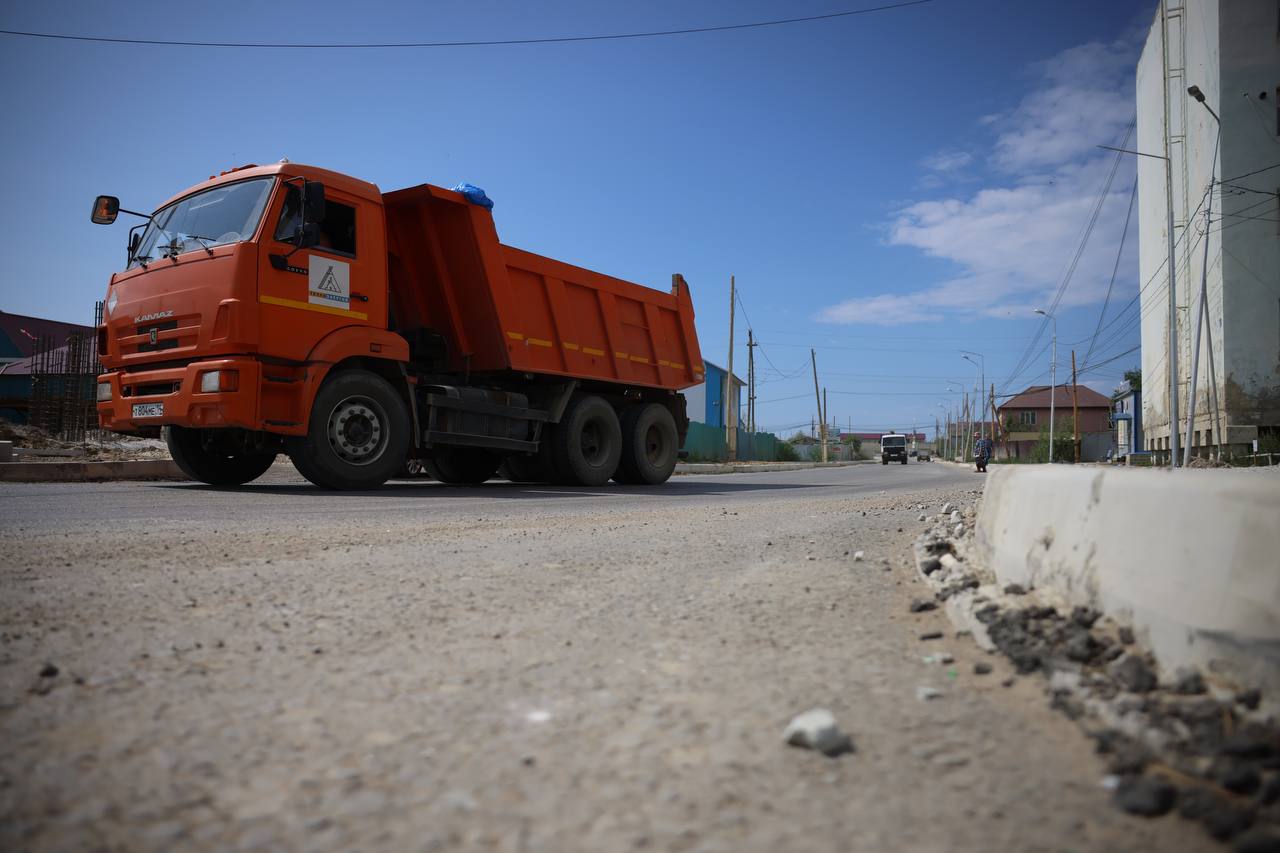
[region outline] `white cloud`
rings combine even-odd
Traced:
[[[968,196],[913,203],[899,210],[887,227],[888,244],[916,248],[928,256],[953,263],[958,271],[950,278],[925,286],[907,286],[900,292],[858,296],[824,308],[816,318],[824,322],[891,325],[946,317],[1023,316],[1053,296],[1113,163],[1113,155],[1097,150],[1096,144],[1115,144],[1132,119],[1135,43],[1127,42],[1093,43],[1071,48],[1036,67],[1040,83],[1013,110],[979,120],[996,132],[987,164],[1000,181]],[[1099,302],[1106,290],[1125,217],[1134,166],[1125,159],[1111,187],[1095,229],[1061,305],[1069,307]],[[941,175],[961,169],[973,160],[971,153],[941,150],[921,163],[929,171],[920,186],[939,187]],[[1128,252],[1122,274],[1133,275],[1133,252]]]
[[[944,150],[925,158],[922,162],[924,168],[939,172],[952,172],[969,164],[973,159],[971,154],[965,151],[955,150]]]

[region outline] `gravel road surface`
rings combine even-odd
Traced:
[[[909,564],[908,543],[946,500],[970,505],[982,478],[949,465],[867,465],[793,472],[677,477],[663,487],[580,489],[489,484],[473,488],[400,482],[374,492],[342,496],[313,489],[282,465],[248,489],[220,490],[174,483],[0,485],[0,849],[609,850],[1185,850],[1205,844],[1197,831],[1173,818],[1147,822],[1113,810],[1089,741],[1048,708],[1038,679],[1002,686],[1012,669],[954,634],[941,611],[908,613],[911,598],[928,595]],[[793,716],[817,706],[832,711],[855,751],[836,758],[784,745],[781,734]],[[955,656],[948,666],[921,660],[942,651]]]

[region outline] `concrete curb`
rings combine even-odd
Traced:
[[[189,480],[172,460],[139,460],[135,461],[108,461],[61,463],[52,462],[44,463],[24,462],[0,464],[0,482],[78,482],[124,480]]]
[[[690,475],[703,474],[748,473],[779,471],[791,471],[821,468],[845,467],[862,464],[868,464],[870,460],[859,460],[823,463],[785,462],[763,463],[677,463],[674,474],[686,474]]]
[[[975,533],[975,553],[1002,586],[1011,582],[1039,590],[1067,604],[1094,607],[1120,623],[1131,625],[1166,669],[1194,665],[1270,692],[1280,692],[1280,499],[1280,480],[1241,477],[1230,472],[1202,471],[1193,477],[1136,470],[1044,465],[996,468],[989,475]]]

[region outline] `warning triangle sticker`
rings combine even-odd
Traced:
[[[340,294],[342,292],[334,274],[333,267],[329,266],[318,285],[317,290]]]

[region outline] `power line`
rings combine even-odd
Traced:
[[[1069,285],[1095,227],[1099,216],[1121,163],[1122,152],[1118,151],[1113,157],[1111,168],[1102,186],[1077,246],[1043,320],[1015,366],[1012,373],[1001,385],[1001,391],[1005,391],[1026,368],[1028,359],[1043,335],[1050,322],[1049,316],[1055,313]],[[1128,125],[1118,148],[1125,148],[1136,126],[1136,115]]]
[[[751,29],[787,25],[854,16],[915,6],[933,2],[933,0],[907,0],[907,2],[808,16],[738,24],[613,34],[494,40],[422,42],[352,43],[295,43],[217,42],[87,36],[53,33],[6,30],[0,30],[0,34],[29,38],[136,45],[214,48],[275,49],[406,49],[522,45],[621,40]]]
[[[1086,367],[1093,351],[1109,305],[1119,266],[1123,255],[1135,200],[1137,195],[1138,181],[1135,175],[1128,208],[1120,242],[1104,302],[1093,337],[1083,359],[1083,363]]]
[[[1280,168],[1280,162],[1246,173],[1229,178],[1222,179],[1219,183],[1229,183],[1273,169]]]

